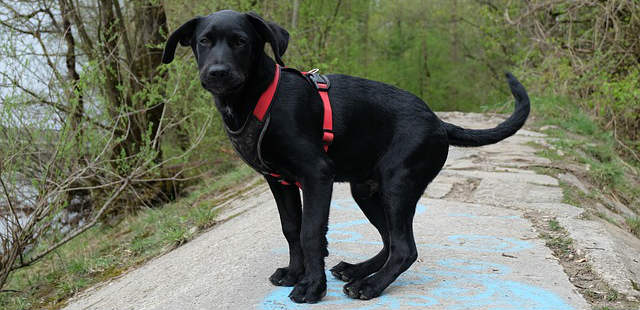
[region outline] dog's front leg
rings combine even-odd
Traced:
[[[326,295],[326,278],[324,268],[324,259],[328,254],[326,237],[333,182],[333,173],[328,164],[307,165],[313,168],[302,180],[302,186],[304,205],[302,215],[301,238],[305,271],[304,277],[295,286],[289,296],[295,303],[316,303]]]
[[[288,267],[279,268],[273,273],[269,279],[274,285],[283,286],[293,286],[301,279],[304,274],[304,264],[300,236],[301,218],[302,208],[299,191],[296,186],[280,184],[276,179],[270,176],[265,176],[276,202],[280,218],[283,233],[288,243],[290,259]]]

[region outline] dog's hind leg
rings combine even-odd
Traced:
[[[385,263],[377,272],[367,277],[352,281],[344,286],[344,291],[350,298],[369,299],[379,296],[394,280],[414,263],[418,256],[413,233],[413,219],[417,203],[429,183],[433,180],[444,164],[446,158],[448,145],[435,141],[431,143],[420,144],[410,151],[405,151],[403,156],[398,156],[399,152],[389,152],[389,156],[381,161],[380,167],[383,167],[379,173],[381,177],[380,184],[380,195],[386,221],[389,253]],[[422,153],[426,155],[422,161],[416,159],[422,157]],[[411,146],[406,144],[402,147]]]
[[[389,249],[389,241],[384,212],[380,193],[377,188],[377,184],[368,183],[351,183],[351,192],[354,199],[365,215],[380,233],[384,245],[380,252],[373,257],[365,261],[355,264],[347,263],[343,261],[336,265],[331,270],[332,276],[347,282],[363,278],[379,270],[387,260]]]
[[[412,222],[417,202],[420,196],[414,191],[410,192],[400,191],[401,188],[395,186],[399,191],[395,193],[383,193],[385,214],[388,218],[389,250],[388,258],[381,268],[375,273],[367,277],[350,282],[344,286],[344,291],[350,298],[369,299],[379,296],[385,288],[393,282],[398,276],[409,268],[414,263],[417,258],[417,251],[413,235]]]

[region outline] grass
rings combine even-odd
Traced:
[[[554,236],[546,234],[542,234],[541,237],[546,240],[546,246],[554,250],[558,254],[563,255],[568,255],[571,251],[571,245],[573,241],[570,238],[562,236]]]
[[[547,223],[546,229],[549,231],[540,233],[540,237],[545,240],[546,246],[553,250],[556,256],[566,256],[572,252],[571,246],[574,241],[569,237],[567,232],[560,224],[556,219],[550,219]]]
[[[566,99],[559,97],[534,97],[532,101],[532,107],[535,111],[537,125],[554,125],[544,132],[554,139],[549,141],[552,147],[541,147],[538,155],[548,158],[555,162],[560,162],[583,165],[586,171],[581,177],[586,178],[594,187],[592,192],[585,194],[570,186],[563,186],[566,202],[577,206],[588,200],[597,200],[603,196],[612,196],[636,212],[640,214],[640,163],[629,159],[622,158],[617,151],[619,145],[609,130],[604,130],[584,112]],[[639,235],[633,218],[628,226],[635,230],[634,234]]]
[[[626,223],[629,227],[630,231],[637,236],[640,237],[640,216],[636,216],[634,217],[627,217],[626,219]]]
[[[551,146],[537,146],[539,150],[538,155],[548,158],[554,163],[553,167],[536,167],[537,172],[554,176],[569,171],[578,177],[589,188],[587,193],[566,182],[559,182],[564,194],[564,203],[584,208],[588,211],[581,214],[581,219],[592,219],[597,216],[640,237],[640,216],[625,217],[625,223],[617,221],[606,213],[598,210],[594,206],[599,203],[615,213],[622,215],[622,211],[611,202],[617,201],[640,214],[640,163],[632,158],[622,158],[619,144],[609,130],[603,129],[583,111],[565,98],[534,98],[532,105],[538,126],[551,125],[545,132],[552,138],[547,141]],[[557,258],[566,259],[569,264],[576,256],[572,249],[572,241],[567,232],[553,219],[548,221],[544,231],[540,235]],[[599,289],[581,289],[580,291],[593,305],[595,309],[628,309],[628,305],[638,306],[634,301],[627,304],[625,296],[610,288],[604,282]],[[631,282],[634,289],[639,290],[637,283]],[[586,286],[599,286],[597,282]]]
[[[612,289],[610,289],[606,292],[605,299],[608,301],[614,301],[618,300],[619,296],[619,293],[616,291]]]
[[[24,310],[22,309],[56,309],[64,305],[66,299],[75,293],[87,287],[121,274],[129,269],[182,244],[190,239],[200,231],[215,224],[216,212],[211,209],[220,203],[218,196],[222,191],[240,184],[256,173],[249,168],[243,165],[211,180],[206,180],[185,197],[159,208],[145,209],[126,217],[116,225],[99,224],[57,250],[34,265],[18,270],[11,275],[5,289],[20,291],[0,293],[0,309]]]
[[[557,220],[553,219],[549,221],[549,228],[553,231],[560,231],[562,228]]]
[[[560,185],[563,191],[563,203],[564,203],[578,207],[582,207],[582,202],[586,200],[586,195],[580,190],[566,183],[561,181]]]
[[[613,310],[634,309],[638,306],[635,302],[626,302],[626,296],[613,289],[595,275],[590,265],[584,263],[584,257],[573,249],[573,241],[569,236],[568,231],[564,229],[556,219],[551,219],[545,222],[539,221],[534,218],[532,222],[539,232],[539,237],[545,240],[546,246],[552,250],[554,256],[558,258],[564,269],[567,274],[573,274],[573,282],[578,290],[593,307],[595,309],[609,309]]]
[[[601,218],[614,225],[618,226],[619,224],[617,221],[606,214],[602,212],[596,212],[596,214],[594,214],[600,218]]]

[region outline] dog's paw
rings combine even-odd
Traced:
[[[343,288],[344,293],[351,298],[357,299],[368,300],[377,297],[381,294],[385,287],[380,287],[374,283],[371,283],[371,278],[369,277],[364,279],[356,280],[346,284]]]
[[[342,261],[330,269],[331,274],[336,278],[343,281],[348,282],[355,280],[360,279],[368,275],[369,274],[364,274],[363,270],[356,265],[348,263]]]
[[[311,279],[306,277],[297,283],[292,291],[289,295],[289,298],[293,301],[297,303],[315,303],[319,301],[326,295],[327,291],[326,280],[324,277],[315,279]]]
[[[303,271],[295,271],[287,267],[279,268],[271,275],[269,279],[271,283],[277,286],[289,286],[287,287],[293,286],[301,279],[304,273]]]

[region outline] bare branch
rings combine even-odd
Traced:
[[[32,264],[48,254],[84,232],[88,229],[94,226],[105,211],[129,184],[129,178],[123,180],[122,184],[109,198],[102,206],[90,222],[83,226],[77,229],[58,242],[52,245],[48,248],[42,252],[34,256],[29,260],[11,268],[12,271],[20,268],[28,266]]]

